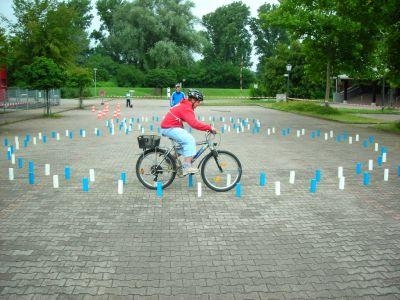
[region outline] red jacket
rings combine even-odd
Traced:
[[[183,99],[179,104],[171,108],[164,118],[161,123],[161,128],[165,129],[168,128],[183,127],[183,122],[185,122],[193,128],[202,131],[211,131],[213,126],[200,121],[196,118],[192,104],[188,99]]]

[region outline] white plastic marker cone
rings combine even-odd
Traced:
[[[65,136],[68,137],[69,137],[69,130],[65,130]]]
[[[299,138],[301,135],[301,131],[299,130],[297,130],[297,137]]]
[[[344,190],[345,182],[345,177],[340,177],[339,180],[339,188],[340,190]]]
[[[359,134],[356,134],[355,139],[356,142],[360,141],[359,140]]]
[[[53,175],[53,188],[59,188],[59,179],[58,175]]]
[[[374,147],[374,151],[377,152],[378,152],[379,147],[378,143],[375,143]]]
[[[386,162],[387,160],[387,154],[388,153],[384,152],[382,154],[382,162]]]
[[[199,199],[202,195],[202,189],[201,182],[198,182],[197,185],[197,196]]]
[[[333,138],[333,131],[331,129],[330,134],[330,138]]]
[[[37,143],[37,138],[35,137],[33,137],[33,144],[36,145]]]
[[[9,168],[9,180],[14,180],[14,169],[13,168]]]
[[[50,175],[50,164],[45,164],[45,175],[48,176]]]
[[[302,135],[305,135],[305,129],[302,129],[301,132]]]
[[[295,172],[293,169],[291,172],[290,170],[290,175],[289,182],[290,184],[294,184],[295,180]]]
[[[59,142],[60,138],[60,133],[57,133],[56,136],[56,140],[58,140]]]
[[[354,139],[350,136],[348,139],[350,145],[351,143],[352,145],[353,140]]]
[[[388,181],[389,175],[389,169],[385,168],[387,169],[384,169],[384,181]]]
[[[280,181],[276,181],[275,184],[275,195],[281,195],[281,188]]]
[[[118,194],[123,194],[123,181],[124,180],[120,179],[118,181]]]
[[[338,178],[341,179],[339,178],[343,177],[343,168],[344,167],[340,166],[338,168]]]
[[[230,186],[231,184],[231,174],[227,174],[227,186]]]
[[[11,163],[14,164],[15,164],[15,154],[13,154],[15,153],[11,154]]]
[[[95,180],[95,173],[94,169],[90,169],[89,172],[89,176],[90,182],[94,182]]]
[[[324,136],[325,140],[328,140],[328,133],[325,133]]]
[[[42,133],[40,131],[38,134],[38,139],[41,140],[42,138]]]
[[[374,160],[370,159],[368,165],[368,169],[369,171],[373,170],[373,161]]]

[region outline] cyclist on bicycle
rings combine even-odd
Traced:
[[[195,89],[191,89],[188,93],[188,98],[183,100],[178,104],[170,109],[161,123],[162,135],[166,136],[178,142],[182,147],[182,154],[184,158],[183,165],[183,175],[194,174],[200,170],[192,166],[192,159],[196,152],[196,142],[194,137],[189,132],[184,129],[183,122],[185,122],[193,128],[202,131],[209,131],[215,134],[216,130],[210,125],[196,119],[194,111],[201,103],[203,100],[203,96],[201,92]]]

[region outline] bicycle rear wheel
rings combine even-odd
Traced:
[[[231,190],[240,180],[242,173],[242,169],[241,164],[239,160],[235,155],[230,152],[223,150],[217,150],[210,153],[205,157],[201,167],[201,176],[205,184],[211,189],[218,192],[223,192]]]
[[[138,158],[136,165],[136,174],[140,182],[147,188],[156,190],[157,186],[157,182],[162,182],[163,189],[169,186],[173,181],[176,175],[176,163],[174,158],[169,154],[165,156],[165,150],[156,148],[147,150]]]

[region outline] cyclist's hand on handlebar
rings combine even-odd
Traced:
[[[215,128],[212,128],[210,131],[210,133],[215,134],[213,135],[217,134],[217,132]]]

